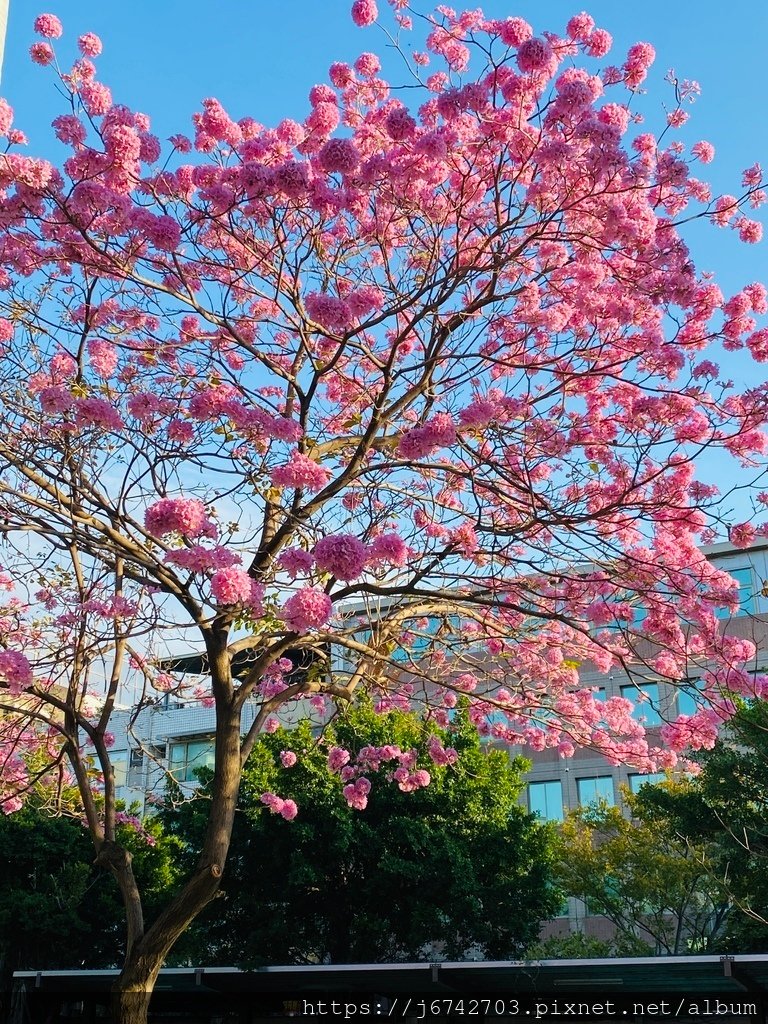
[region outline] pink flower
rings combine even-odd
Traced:
[[[153,536],[161,538],[171,533],[178,533],[190,537],[215,534],[215,528],[207,517],[204,504],[199,499],[165,498],[155,503],[146,510],[144,520],[147,531]]]
[[[348,804],[353,809],[364,811],[368,802],[368,795],[372,786],[368,779],[361,777],[354,782],[343,787],[343,794]]]
[[[300,633],[304,633],[313,628],[318,628],[324,625],[332,615],[333,605],[331,598],[324,592],[315,588],[304,588],[293,595],[287,600],[283,608],[282,617],[290,630]]]
[[[385,124],[387,132],[394,141],[400,141],[410,136],[416,128],[416,122],[405,107],[400,106],[393,109],[388,113]]]
[[[112,105],[112,97],[109,88],[101,83],[97,82],[90,82],[80,87],[80,96],[87,111],[92,116],[102,116],[108,112]]]
[[[594,21],[590,15],[585,12],[583,12],[570,18],[566,27],[566,32],[569,38],[575,40],[583,42],[589,38],[594,29],[595,25]]]
[[[333,535],[322,538],[316,545],[313,552],[316,564],[322,570],[329,572],[339,580],[346,581],[357,579],[365,569],[368,553],[365,545],[357,538],[351,535]]]
[[[378,9],[375,0],[354,0],[351,10],[352,21],[359,27],[366,27],[374,23],[378,16]]]
[[[272,813],[281,815],[285,820],[292,820],[296,817],[298,810],[296,803],[292,800],[286,800],[269,791],[261,795],[260,800]]]
[[[167,435],[169,440],[184,444],[190,443],[194,436],[194,428],[192,423],[176,418],[169,422],[167,429]]]
[[[401,437],[398,447],[398,454],[407,459],[419,459],[434,452],[439,448],[452,444],[456,438],[455,426],[449,413],[438,413],[422,426],[414,428],[407,432]]]
[[[351,174],[356,170],[359,164],[359,155],[355,146],[351,140],[338,138],[329,140],[320,150],[318,157],[321,167],[328,173],[338,172],[344,174]]]
[[[518,47],[532,37],[533,31],[530,25],[523,19],[519,17],[511,17],[500,23],[497,27],[501,41],[507,46]]]
[[[47,38],[61,38],[63,31],[62,24],[58,17],[52,14],[41,14],[34,20],[34,30],[40,35]]]
[[[553,57],[553,52],[549,43],[544,39],[534,37],[522,43],[518,49],[517,62],[520,70],[526,73],[545,70],[549,67]]]
[[[371,77],[378,73],[381,69],[381,64],[379,58],[374,54],[366,52],[360,55],[355,62],[354,66],[358,73],[364,77]]]
[[[609,53],[613,43],[612,35],[604,29],[595,29],[588,38],[586,45],[586,51],[590,57],[601,58],[605,56]]]
[[[310,572],[314,563],[314,559],[311,553],[299,548],[290,548],[282,552],[277,559],[277,563],[279,567],[287,572],[292,579],[295,579],[297,575],[306,574]]]
[[[124,425],[122,418],[112,403],[105,399],[94,397],[78,400],[76,404],[76,418],[79,426],[100,428],[106,430],[118,431],[123,429]]]
[[[111,377],[118,365],[118,351],[113,344],[104,340],[96,339],[88,342],[88,351],[90,364],[96,375],[104,379]]]
[[[211,592],[218,603],[224,605],[233,605],[246,602],[250,599],[252,579],[245,570],[235,567],[219,569],[211,578]]]
[[[83,35],[78,38],[78,47],[83,56],[88,57],[95,57],[101,54],[102,50],[102,43],[100,39],[96,34],[90,32]]]
[[[693,155],[697,157],[702,163],[706,164],[710,163],[714,159],[715,149],[713,145],[706,141],[699,141],[693,145],[691,151]]]
[[[344,89],[351,85],[355,80],[355,75],[353,70],[347,63],[337,62],[332,64],[329,70],[329,76],[332,84],[339,89]]]
[[[310,318],[332,333],[341,333],[352,325],[353,319],[351,311],[347,303],[343,300],[327,293],[313,293],[306,294],[305,305]]]
[[[351,755],[347,750],[338,746],[333,746],[330,750],[328,754],[327,762],[329,770],[333,772],[340,772],[342,768],[349,763]]]
[[[312,492],[321,490],[328,482],[331,476],[330,471],[299,452],[295,451],[291,453],[290,460],[287,464],[275,468],[271,475],[271,481],[274,486],[308,490]]]
[[[436,766],[446,766],[455,764],[458,758],[458,753],[453,747],[445,748],[437,736],[434,735],[429,738],[427,751],[430,758]]]
[[[734,525],[729,532],[730,541],[733,545],[739,548],[748,548],[753,544],[756,536],[756,530],[751,524],[746,522]]]
[[[397,567],[404,567],[407,563],[409,550],[404,540],[398,534],[390,533],[377,536],[368,547],[368,555],[371,562],[376,563],[388,563]]]
[[[9,691],[12,695],[18,695],[26,688],[32,686],[33,682],[32,668],[26,657],[18,652],[4,649],[0,654],[0,676],[7,684]]]
[[[11,129],[14,113],[12,108],[5,99],[0,98],[0,136],[7,136]]]
[[[284,750],[280,752],[280,758],[282,766],[286,768],[293,767],[297,762],[297,756],[295,752],[288,750]]]
[[[36,42],[30,46],[29,53],[32,61],[39,65],[44,66],[51,64],[55,58],[54,52],[50,44],[43,42]]]
[[[68,411],[74,406],[74,398],[68,388],[58,385],[41,388],[38,397],[43,412],[49,415],[59,415]]]
[[[291,799],[285,799],[279,813],[285,820],[290,821],[296,818],[298,812],[298,808],[295,802]]]
[[[739,238],[744,242],[755,244],[761,241],[763,234],[763,229],[760,222],[746,218],[740,218],[738,222],[738,230]]]

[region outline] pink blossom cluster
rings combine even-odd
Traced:
[[[26,657],[19,652],[11,650],[1,650],[0,655],[0,679],[5,682],[11,695],[18,696],[23,690],[32,686],[34,682],[32,668]]]
[[[352,19],[358,27],[366,27],[374,23],[378,16],[378,10],[375,0],[354,0],[351,10]]]
[[[665,724],[661,728],[661,737],[663,741],[673,751],[711,749],[716,742],[720,717],[713,709],[705,708],[692,716],[680,715],[675,722]]]
[[[367,557],[370,564],[375,565],[386,563],[401,568],[406,566],[409,554],[408,546],[401,536],[395,533],[387,533],[376,536],[368,546]]]
[[[255,615],[263,615],[263,606],[264,586],[256,581],[243,569],[234,566],[218,569],[213,575],[211,581],[211,591],[214,598],[220,605],[234,605],[243,604],[249,606]]]
[[[353,174],[359,166],[360,158],[354,143],[350,140],[342,138],[334,138],[325,143],[318,153],[318,161],[325,172],[332,173],[336,172],[346,175]]]
[[[379,747],[370,745],[367,745],[361,748],[357,755],[355,763],[356,769],[378,771],[383,762],[399,759],[403,754],[399,746],[388,744]]]
[[[320,570],[330,573],[338,579],[344,581],[356,580],[364,572],[368,559],[368,550],[365,544],[357,538],[351,535],[338,534],[325,537],[318,541],[313,552],[315,562]]]
[[[333,613],[333,602],[329,595],[316,588],[308,587],[300,590],[294,594],[285,602],[281,614],[286,625],[289,629],[298,633],[305,633],[312,629],[320,628],[327,623]]]
[[[448,413],[438,413],[423,425],[413,428],[402,435],[398,445],[398,454],[405,459],[414,460],[420,459],[433,453],[441,448],[450,446],[456,441],[455,423]]]
[[[367,778],[363,777],[359,777],[353,782],[349,783],[342,788],[343,795],[350,808],[362,811],[367,807],[371,784]]]
[[[284,799],[270,792],[266,792],[260,796],[261,802],[274,814],[278,814],[288,821],[294,820],[298,813],[298,808],[295,802],[291,799]]]
[[[623,66],[624,80],[630,89],[637,89],[647,77],[648,70],[654,61],[656,56],[654,47],[648,43],[640,42],[630,47],[626,60]]]
[[[458,752],[452,747],[446,748],[437,736],[433,735],[428,739],[427,750],[428,754],[433,763],[438,766],[447,766],[455,764],[458,759]]]
[[[286,750],[280,751],[280,759],[282,767],[287,768],[295,766],[298,759],[296,754],[294,751]]]
[[[305,306],[309,317],[326,330],[335,334],[342,334],[352,325],[354,317],[348,303],[342,299],[327,293],[311,292],[305,298]]]
[[[333,772],[339,772],[349,763],[351,756],[349,751],[343,748],[334,745],[329,751],[327,759],[328,769]]]
[[[754,543],[757,537],[757,531],[754,525],[750,523],[745,522],[736,524],[732,526],[729,532],[730,541],[735,547],[742,548],[748,548]]]
[[[393,773],[392,779],[397,782],[399,789],[403,792],[413,792],[421,788],[426,788],[431,782],[431,774],[425,769],[417,769],[411,772],[406,766],[402,765]]]
[[[46,38],[60,38],[63,33],[62,23],[58,17],[52,14],[41,14],[34,20],[34,30],[40,35]]]
[[[170,498],[163,498],[153,504],[146,510],[144,519],[145,527],[148,533],[157,538],[163,538],[174,532],[192,538],[203,536],[214,537],[217,529],[207,515],[205,506],[200,499]]]
[[[89,397],[76,400],[75,405],[75,418],[78,425],[83,428],[95,428],[106,431],[119,432],[124,428],[124,421],[118,410],[108,400],[97,397]]]
[[[314,558],[312,554],[304,549],[294,547],[285,550],[278,556],[277,565],[289,575],[291,579],[295,579],[299,575],[305,575],[312,571],[314,563]]]
[[[199,544],[193,544],[188,547],[172,549],[164,555],[164,561],[168,564],[177,566],[195,574],[202,574],[210,572],[215,569],[222,569],[241,564],[241,559],[239,555],[223,546],[217,545],[209,548]]]
[[[301,453],[293,451],[290,456],[289,462],[274,469],[271,475],[271,481],[274,486],[307,490],[313,492],[319,491],[330,481],[331,473],[327,468]]]
[[[115,345],[105,340],[99,339],[91,339],[87,346],[90,364],[94,372],[100,377],[107,380],[114,374],[118,364],[118,351]]]

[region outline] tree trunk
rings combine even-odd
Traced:
[[[114,1024],[147,1024],[148,1009],[152,991],[144,987],[132,988],[125,988],[121,987],[122,974],[112,989],[111,1010],[111,1017]]]
[[[239,709],[217,705],[216,758],[206,835],[197,867],[193,875],[148,929],[129,946],[122,972],[113,986],[112,1009],[113,1024],[146,1024],[149,1004],[156,980],[170,950],[189,925],[217,894],[228,853],[240,781],[240,722]]]

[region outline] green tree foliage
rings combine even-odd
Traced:
[[[534,960],[596,959],[606,958],[617,955],[616,946],[612,941],[586,935],[581,932],[572,932],[565,935],[559,935],[551,936],[536,943],[527,950],[525,959]]]
[[[624,816],[620,808],[601,803],[574,811],[562,825],[558,879],[568,893],[587,902],[589,913],[607,918],[616,929],[612,953],[629,955],[705,953],[715,948],[723,933],[731,906],[706,842],[693,842],[678,833],[675,821],[658,809],[652,816],[644,816],[641,798],[624,793],[632,818]],[[656,787],[642,787],[641,794],[651,789],[671,794],[686,792],[689,784],[668,782]]]
[[[638,811],[651,824],[659,820],[668,821],[690,847],[706,845],[709,869],[723,887],[734,905],[719,942],[721,948],[745,952],[764,951],[768,946],[768,781],[768,702],[757,701],[741,708],[729,727],[729,737],[697,755],[702,767],[702,772],[686,786],[643,788],[638,801]]]
[[[484,749],[462,711],[447,732],[404,712],[375,713],[370,704],[346,711],[318,738],[306,723],[291,731],[261,736],[245,768],[235,838],[225,877],[225,895],[213,914],[204,914],[193,938],[209,963],[248,965],[264,963],[401,961],[434,958],[433,941],[448,958],[518,956],[537,936],[541,920],[552,915],[562,900],[552,881],[552,833],[517,804],[527,763],[500,750]],[[413,792],[401,792],[396,783],[376,778],[364,813],[349,806],[343,794],[343,780],[328,765],[328,751],[334,744],[356,753],[363,747],[388,744],[418,751],[418,766],[430,770],[432,784]],[[206,811],[204,797],[167,812],[165,825],[190,841],[189,857],[202,832]],[[265,790],[295,801],[300,811],[292,822],[270,812],[260,799]],[[434,736],[460,753],[457,764],[438,766],[428,758],[428,739]],[[279,758],[284,750],[297,754],[296,764],[286,769]]]
[[[92,842],[81,822],[70,816],[52,814],[41,799],[30,799],[18,812],[0,816],[0,990],[7,989],[13,971],[25,969],[64,969],[116,967],[124,954],[125,936],[124,914],[117,884],[107,872],[95,866]],[[128,819],[118,826],[121,840],[131,852],[136,873],[151,893],[149,912],[163,894],[173,887],[175,879],[174,858],[180,841],[164,835],[158,821],[148,819],[138,830],[134,821]]]

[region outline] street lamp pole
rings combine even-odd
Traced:
[[[0,0],[0,79],[2,75],[3,60],[7,27],[9,7],[9,0]]]

